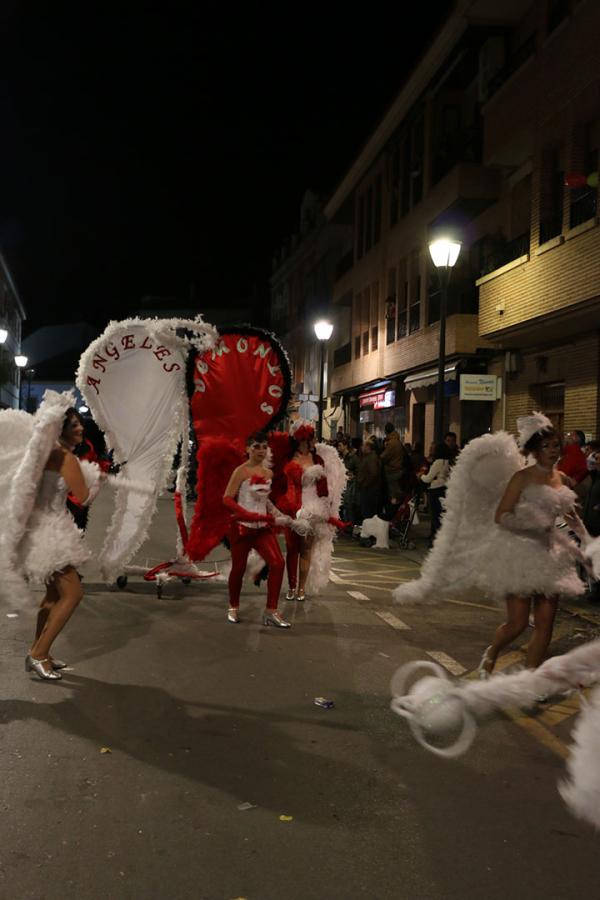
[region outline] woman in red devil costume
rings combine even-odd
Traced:
[[[267,583],[267,604],[262,620],[264,625],[272,625],[279,628],[290,628],[290,623],[284,620],[278,610],[278,604],[285,564],[275,533],[275,526],[287,525],[290,521],[288,517],[281,514],[269,499],[271,487],[272,472],[263,465],[268,451],[267,436],[261,432],[249,437],[247,443],[248,460],[236,468],[232,474],[224,494],[223,503],[232,514],[232,522],[229,536],[231,548],[232,567],[229,579],[229,599],[228,622],[238,623],[240,594],[248,555],[253,548],[267,564],[269,568]]]

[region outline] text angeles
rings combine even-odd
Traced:
[[[150,351],[160,362],[173,355],[170,349],[162,345],[154,346],[146,334],[141,343],[136,343],[136,338],[139,342],[140,336],[131,333],[123,335],[116,343],[107,343],[103,349],[103,354],[97,351],[94,356],[91,365],[94,370],[101,373],[105,373],[108,365],[117,361],[128,351],[137,349]],[[102,379],[88,374],[86,380],[86,384],[94,388],[96,395],[100,393],[99,389]],[[181,371],[181,364],[174,362],[162,362],[162,369],[167,373]]]

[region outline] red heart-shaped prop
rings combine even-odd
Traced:
[[[193,362],[193,391],[191,399],[191,413],[198,446],[205,437],[225,436],[231,440],[238,439],[244,445],[247,437],[254,432],[269,429],[285,410],[289,401],[291,376],[285,352],[273,336],[261,330],[252,328],[220,329],[221,337],[215,349],[195,358]]]

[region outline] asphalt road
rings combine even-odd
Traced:
[[[283,606],[294,627],[286,632],[259,625],[265,594],[249,584],[242,597],[243,622],[236,627],[226,623],[226,584],[168,585],[159,601],[152,586],[132,577],[125,591],[107,590],[92,563],[85,572],[86,597],[55,648],[71,665],[60,685],[43,683],[22,670],[35,609],[3,609],[0,648],[2,658],[1,751],[3,779],[0,843],[0,897],[7,900],[197,900],[300,900],[305,898],[429,900],[566,900],[597,895],[600,838],[568,813],[557,791],[577,703],[559,704],[530,716],[499,716],[482,727],[473,749],[458,761],[440,760],[417,746],[403,722],[389,711],[389,680],[400,663],[443,652],[445,664],[472,671],[500,615],[476,598],[419,610],[394,607],[389,593],[398,580],[416,575],[421,552],[364,550],[348,539],[338,542],[332,583],[321,598]],[[174,520],[169,496],[161,500],[150,540],[139,559],[157,562],[174,552]],[[561,615],[554,650],[567,649],[599,631],[595,615],[585,608]],[[97,501],[89,533],[95,547],[111,510],[109,493]],[[333,699],[336,707],[327,711],[312,704],[317,695]]]

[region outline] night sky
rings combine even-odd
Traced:
[[[363,8],[371,19],[361,20],[348,4],[124,3],[117,5],[27,3],[5,0],[0,18],[2,33],[0,96],[2,115],[0,215],[0,242],[29,315],[25,333],[42,324],[86,319],[98,326],[129,313],[146,294],[187,299],[194,284],[198,306],[237,305],[254,292],[258,309],[267,303],[271,254],[296,227],[303,190],[310,186],[325,198],[335,187],[439,27],[452,2],[422,4],[409,23],[404,7],[374,2]]]

